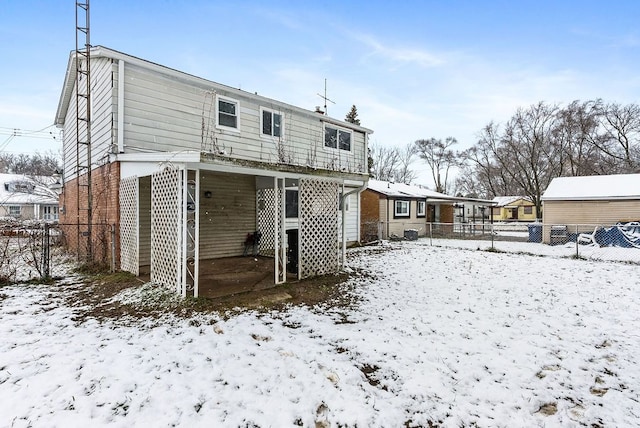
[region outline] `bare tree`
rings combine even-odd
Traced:
[[[621,163],[619,172],[637,172],[640,168],[640,106],[635,104],[621,105],[616,103],[612,103],[602,107],[602,125],[605,131],[606,139],[602,142],[594,142],[600,150],[601,150],[607,155]]]
[[[43,153],[26,154],[24,153],[15,155],[7,153],[0,153],[0,172],[16,174],[21,174],[31,176],[51,176],[57,171],[61,171],[62,167],[60,163],[60,157],[51,151]]]
[[[472,194],[489,199],[499,195],[519,194],[520,190],[507,175],[507,171],[500,166],[495,155],[501,143],[500,127],[491,121],[478,135],[479,139],[477,144],[459,154],[461,165],[460,172],[457,178],[456,183],[458,190],[464,194]]]
[[[434,138],[417,140],[415,144],[417,152],[422,159],[426,162],[431,171],[437,192],[446,193],[447,191],[450,169],[459,165],[458,155],[450,148],[458,143],[454,137],[447,137],[444,141]]]
[[[576,100],[564,108],[542,102],[517,111],[506,124],[500,127],[492,122],[480,132],[478,143],[460,154],[463,163],[456,184],[461,191],[477,194],[489,198],[502,195],[518,195],[529,196],[541,213],[541,195],[553,178],[567,175],[572,176],[640,172],[640,107],[636,105],[604,104],[600,99],[583,102]]]
[[[571,103],[565,108],[559,110],[556,115],[556,123],[554,131],[555,144],[559,146],[563,153],[563,170],[566,175],[575,176],[604,174],[611,170],[612,166],[610,160],[597,146],[604,144],[606,138],[600,125],[601,115],[601,100],[581,102],[577,100]]]
[[[397,154],[398,162],[397,168],[395,170],[393,176],[393,180],[400,183],[409,184],[416,179],[417,175],[415,171],[411,167],[416,155],[416,147],[414,143],[409,143],[402,148],[396,148],[395,150]]]
[[[398,151],[394,148],[384,147],[380,145],[373,144],[370,148],[370,155],[372,160],[371,177],[375,179],[386,181],[393,181],[395,171],[398,167],[400,161]]]

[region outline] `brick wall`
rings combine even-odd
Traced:
[[[115,245],[115,267],[119,269],[119,256],[120,252],[119,237],[119,207],[118,202],[119,194],[120,164],[116,161],[94,169],[91,176],[92,186],[92,211],[91,250],[93,261],[101,264],[112,265],[112,244]],[[65,242],[69,250],[78,255],[80,259],[87,259],[89,244],[88,233],[87,198],[87,174],[64,183],[63,191],[60,197],[60,205],[61,209],[59,222],[64,235]],[[112,229],[115,225],[115,234],[112,233]]]
[[[362,242],[369,242],[382,238],[378,236],[378,225],[380,221],[379,194],[370,190],[365,190],[360,194],[361,212],[361,238]]]

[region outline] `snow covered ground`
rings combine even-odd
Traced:
[[[171,317],[154,321],[72,322],[74,309],[64,304],[59,286],[16,285],[0,288],[0,427],[162,426],[258,427],[318,426],[383,427],[424,426],[466,427],[585,426],[627,427],[640,425],[640,284],[637,265],[482,251],[433,246],[421,240],[352,251],[349,266],[370,273],[352,278],[360,302],[352,308],[298,307],[264,313],[249,311],[229,316],[201,315],[186,319]]]

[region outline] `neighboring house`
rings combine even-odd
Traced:
[[[198,274],[202,261],[243,255],[247,234],[260,231],[259,255],[273,257],[274,283],[287,281],[286,267],[295,267],[297,279],[340,270],[346,243],[359,241],[359,192],[367,183],[367,149],[369,129],[278,101],[191,75],[97,45],[91,49],[91,145],[93,222],[115,223],[119,240],[115,253],[116,263],[121,269],[135,273],[148,266],[152,282],[176,289],[183,294],[198,294]],[[87,56],[71,52],[55,122],[64,132],[64,179],[61,200],[65,222],[85,215],[84,202],[78,198],[87,182],[87,174],[77,175],[86,161],[82,134],[76,139],[77,117],[86,117],[86,102],[83,96],[76,97],[76,87],[83,76]]]
[[[0,174],[0,217],[9,217],[21,220],[33,220],[58,221],[58,201],[54,192],[49,189],[44,183],[52,181],[50,177],[39,177],[35,179],[19,174]]]
[[[440,223],[451,224],[462,221],[464,214],[468,211],[470,215],[464,222],[475,220],[482,221],[481,214],[474,218],[474,213],[480,213],[484,210],[479,208],[491,205],[493,201],[478,199],[448,196],[419,186],[370,179],[366,190],[361,193],[361,232],[363,243],[380,239],[387,239],[392,236],[404,236],[406,230],[416,230],[419,236],[425,236],[428,231],[428,223]]]
[[[618,175],[584,176],[578,177],[561,177],[553,179],[542,196],[543,208],[543,242],[550,243],[551,239],[551,228],[555,226],[555,230],[563,226],[567,226],[567,233],[592,233],[596,225],[613,225],[619,222],[623,223],[640,221],[640,174],[622,174]]]
[[[496,203],[492,208],[492,220],[498,222],[524,221],[531,222],[539,218],[535,206],[529,197],[515,196],[502,196],[500,197],[496,197],[492,200]]]

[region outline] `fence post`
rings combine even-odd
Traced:
[[[44,227],[42,255],[43,259],[42,261],[43,265],[43,269],[44,279],[48,279],[50,276],[50,226],[48,223],[44,223]]]
[[[433,246],[432,239],[433,239],[432,234],[432,225],[433,225],[430,221],[429,226],[429,234],[430,242],[430,246]]]
[[[115,239],[116,239],[115,224],[111,224],[111,272],[115,272],[115,265],[116,267],[115,258],[116,253],[115,246],[116,248]]]
[[[579,255],[578,230],[578,226],[576,223],[575,228],[575,233],[576,241],[575,239],[576,254],[576,258],[579,258],[580,255]]]
[[[491,224],[490,232],[491,238],[491,249],[494,250],[495,250],[494,245],[494,224]]]

